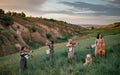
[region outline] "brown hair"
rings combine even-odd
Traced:
[[[103,37],[104,36],[100,33],[98,33],[96,38],[99,39],[99,35],[101,35],[101,40]]]
[[[22,50],[26,47],[24,46],[22,46],[21,49]]]

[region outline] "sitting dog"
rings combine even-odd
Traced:
[[[83,65],[85,66],[91,63],[92,63],[92,58],[90,54],[87,54],[86,57],[85,63]]]

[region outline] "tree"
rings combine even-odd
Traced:
[[[0,20],[4,25],[9,26],[13,24],[13,20],[12,19],[10,16],[2,16],[1,15]]]
[[[0,9],[0,15],[3,15],[5,12],[3,9]]]
[[[26,17],[25,13],[23,11],[21,14],[21,17]]]
[[[17,13],[16,12],[12,12],[11,14],[12,16],[16,16]]]
[[[12,16],[12,14],[9,10],[6,14],[7,15]]]
[[[52,38],[52,36],[49,32],[48,34],[47,32],[46,37],[48,39]]]
[[[94,26],[93,27],[92,25],[91,30],[94,30]]]
[[[21,12],[21,13],[12,12],[12,15],[20,18],[25,18],[26,17],[25,13]]]

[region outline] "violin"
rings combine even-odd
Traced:
[[[76,45],[76,42],[73,41],[69,43],[73,45],[73,46]]]

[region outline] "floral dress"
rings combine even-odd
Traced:
[[[68,58],[73,58],[74,56],[74,46],[72,44],[71,45],[69,41],[66,46],[68,47]]]
[[[105,52],[105,44],[103,39],[96,39],[95,43],[96,43],[95,51],[95,55],[98,55],[106,53]],[[101,51],[101,52],[100,53],[100,51]]]

